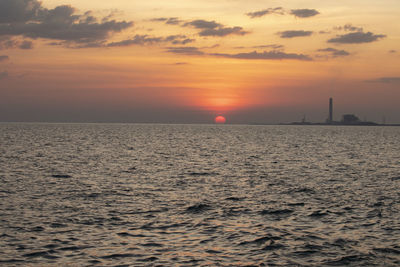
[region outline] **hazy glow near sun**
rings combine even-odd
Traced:
[[[224,124],[226,121],[225,117],[221,116],[217,116],[216,118],[215,116],[215,123],[220,124]]]

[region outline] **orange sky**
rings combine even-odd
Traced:
[[[355,113],[360,117],[381,122],[383,117],[389,122],[400,122],[400,48],[400,29],[397,22],[400,11],[400,2],[396,0],[380,1],[376,0],[332,1],[305,0],[301,1],[188,0],[156,1],[117,0],[113,1],[43,0],[2,0],[0,6],[0,121],[92,121],[212,123],[216,115],[224,115],[230,123],[266,123],[296,121],[305,116],[312,121],[323,121],[327,118],[327,99],[332,96],[335,102],[335,119],[339,120],[342,113]]]

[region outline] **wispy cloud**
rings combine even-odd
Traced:
[[[202,51],[196,47],[168,47],[166,52],[178,54],[197,56],[208,56],[230,58],[234,59],[253,60],[285,60],[290,59],[295,60],[310,61],[314,60],[310,56],[302,54],[290,53],[275,50],[271,51],[257,52],[257,51],[241,53],[232,54],[226,53],[206,53]]]
[[[317,10],[313,9],[294,9],[292,10],[291,10],[290,14],[294,15],[295,17],[304,18],[312,17],[317,15],[320,14]]]
[[[4,79],[8,77],[8,72],[6,71],[2,71],[4,72],[0,72],[0,80]]]
[[[244,35],[250,33],[246,31],[244,31],[242,27],[219,27],[221,28],[213,29],[207,29],[203,30],[198,34],[201,36],[215,36],[222,37],[233,34],[234,35]]]
[[[324,52],[329,54],[333,57],[338,57],[349,56],[350,54],[350,53],[344,50],[340,50],[333,48],[327,48],[323,49],[316,50],[319,52]]]
[[[19,48],[22,49],[26,50],[31,49],[33,49],[33,42],[31,41],[23,41],[23,42],[19,44]]]
[[[150,20],[153,21],[164,22],[165,24],[172,25],[178,25],[183,21],[177,17],[172,17],[168,18],[155,18]]]
[[[7,49],[19,48],[20,49],[32,49],[33,47],[33,42],[28,40],[17,40],[11,37],[7,36],[2,36],[4,37],[0,37],[0,50]]]
[[[245,46],[237,46],[232,48],[239,49],[246,49],[250,48],[257,49],[266,49],[281,50],[285,48],[284,45],[278,44],[265,44],[267,45],[263,45],[249,46],[251,47]]]
[[[201,51],[196,47],[168,47],[166,51],[170,53],[186,55],[204,55],[205,53]]]
[[[355,32],[362,32],[363,30],[363,28],[362,27],[358,27],[351,25],[353,24],[348,23],[348,24],[343,25],[345,26],[338,26],[333,28],[336,30],[341,30]]]
[[[249,33],[243,29],[244,28],[238,26],[234,27],[228,27],[222,24],[218,23],[214,21],[198,20],[194,20],[189,22],[188,22],[183,25],[185,27],[190,26],[200,30],[199,35],[205,37],[211,36],[212,37],[223,37],[229,35],[244,35]]]
[[[184,62],[177,62],[172,64],[173,65],[177,65],[178,66],[183,65],[187,65],[190,63]]]
[[[365,43],[368,43],[373,42],[386,37],[386,35],[378,34],[374,34],[371,32],[353,32],[346,34],[342,35],[338,35],[334,38],[328,40],[329,43],[354,44]]]
[[[365,81],[368,82],[377,83],[394,84],[400,84],[400,77],[381,77],[379,78]]]
[[[314,9],[299,9],[285,10],[285,9],[281,7],[278,7],[274,8],[269,8],[257,11],[251,12],[245,14],[251,18],[259,18],[267,15],[276,14],[282,15],[289,14],[299,18],[307,18],[315,16],[321,13]]]
[[[290,38],[299,37],[310,36],[314,33],[312,31],[296,30],[287,30],[289,31],[278,32],[277,34],[282,38]]]
[[[284,11],[282,7],[278,7],[274,8],[270,8],[253,12],[246,13],[246,15],[250,17],[251,18],[257,18],[265,16],[265,15],[274,14],[284,15]]]
[[[328,34],[331,32],[329,31],[322,30],[317,33],[321,34]]]
[[[165,37],[153,37],[146,35],[137,35],[132,38],[133,39],[128,39],[117,42],[113,42],[106,45],[108,47],[119,47],[137,45],[151,45],[163,43],[169,43],[179,45],[177,44],[182,45],[196,41],[193,39],[187,38],[187,36],[183,35],[172,35]]]
[[[7,61],[5,60],[9,60],[9,56],[5,55],[0,55],[0,62]]]
[[[287,53],[280,51],[265,51],[261,53],[257,52],[258,51],[255,51],[247,53],[227,54],[219,53],[209,54],[211,55],[221,57],[240,59],[261,60],[277,60],[290,59],[307,61],[311,61],[313,59],[312,58],[306,55],[302,54],[291,53]]]
[[[173,44],[178,45],[184,45],[190,43],[195,42],[195,39],[188,38],[186,35],[171,35],[164,38],[165,42],[171,42]]]
[[[218,27],[222,27],[223,25],[214,21],[198,20],[195,20],[188,22],[183,25],[186,26],[191,26],[198,29],[214,29]]]
[[[278,49],[283,49],[284,47],[283,45],[275,44],[271,44],[267,45],[261,45],[251,47],[253,48],[263,48]]]

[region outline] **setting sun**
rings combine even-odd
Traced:
[[[221,116],[217,116],[215,119],[215,123],[220,124],[224,124],[226,121],[225,117]]]

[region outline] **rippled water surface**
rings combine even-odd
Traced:
[[[400,127],[253,126],[96,124],[0,124],[0,266],[172,266],[243,266],[247,265],[286,266],[400,266]]]

